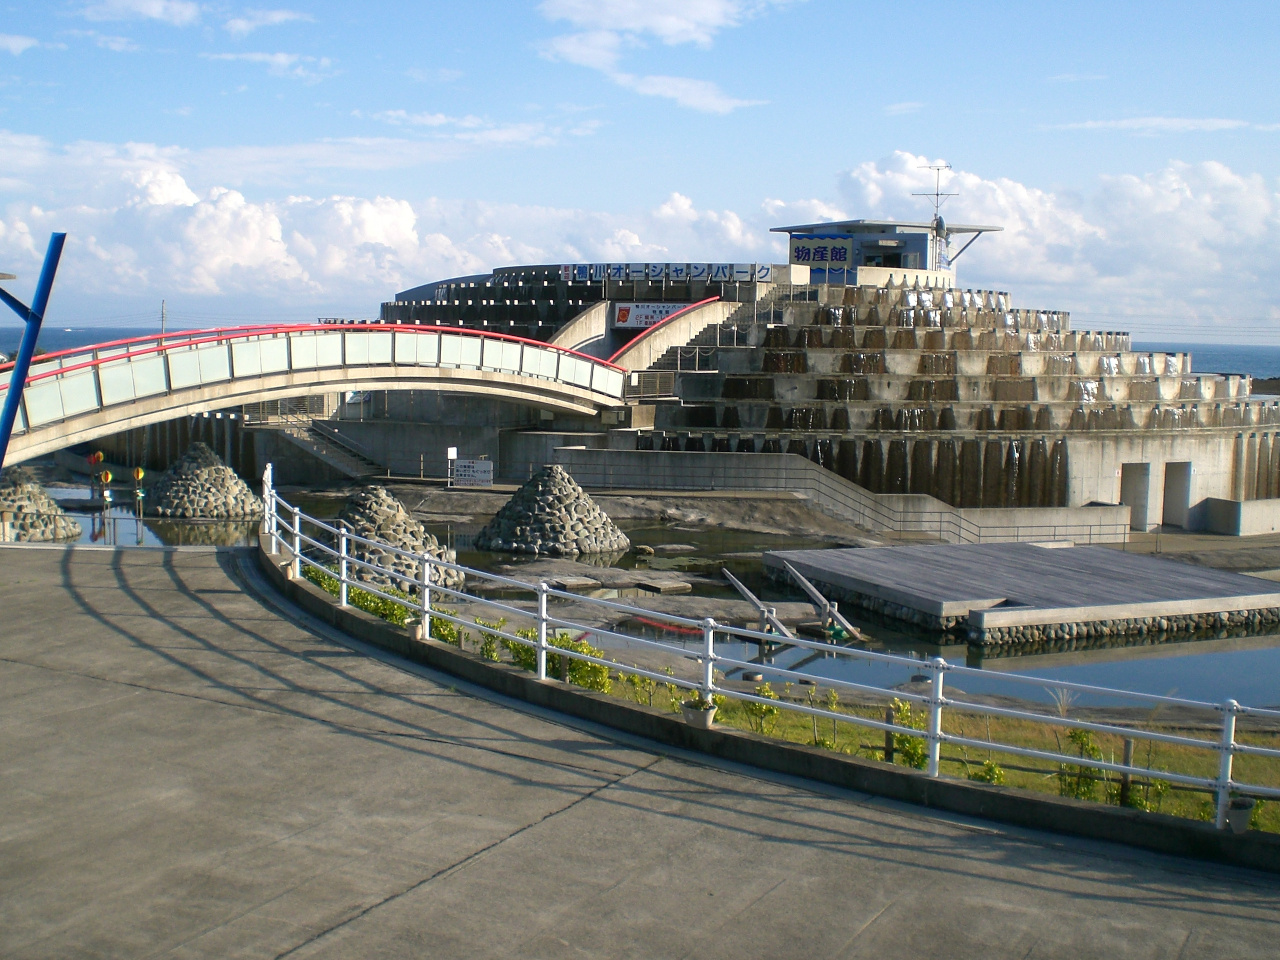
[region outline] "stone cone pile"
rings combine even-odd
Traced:
[[[171,465],[147,493],[146,511],[157,516],[187,519],[199,518],[237,520],[259,519],[263,513],[263,502],[235,472],[231,469],[204,443],[196,441],[178,462]]]
[[[477,549],[554,556],[572,556],[626,551],[631,546],[628,538],[560,465],[548,465],[521,487],[477,536],[475,542]]]
[[[82,532],[81,525],[62,510],[28,469],[21,467],[10,467],[0,472],[0,519],[7,520],[7,538],[17,542],[46,542],[78,539]]]
[[[442,545],[409,513],[401,502],[382,486],[374,485],[362,489],[350,498],[338,518],[350,533],[360,537],[381,542],[396,548],[451,563],[456,563],[456,552]],[[384,587],[389,586],[411,591],[413,583],[420,582],[420,564],[414,560],[377,547],[350,541],[349,556],[395,572],[398,576],[393,578],[356,565],[349,566],[351,579]],[[465,581],[462,572],[442,568],[432,565],[430,576],[431,582],[459,590]]]

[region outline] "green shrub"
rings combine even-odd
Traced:
[[[928,759],[927,744],[923,738],[907,734],[893,734],[895,761],[917,769],[925,769]],[[895,698],[891,705],[893,712],[895,725],[916,730],[925,730],[925,717],[922,711],[918,716],[909,702]]]
[[[408,608],[391,600],[352,585],[348,583],[348,604],[375,615],[397,626],[404,627],[410,619],[410,612]],[[304,564],[303,573],[306,578],[335,597],[340,594],[340,585],[336,576],[326,571]],[[409,595],[392,588],[383,588],[385,593],[407,600],[411,599]]]
[[[991,760],[986,760],[981,768],[968,774],[968,780],[998,785],[1003,785],[1006,781],[1005,772],[998,764]]]
[[[475,622],[478,626],[489,629],[481,631],[480,653],[483,658],[496,662],[500,660],[499,645],[505,638],[494,632],[502,629],[508,623],[504,617],[494,622],[488,622],[476,616]]]
[[[1058,774],[1060,796],[1084,800],[1097,800],[1097,784],[1102,779],[1098,770],[1087,766],[1060,764]],[[1103,759],[1102,753],[1090,731],[1081,729],[1070,729],[1067,735],[1068,741],[1077,748],[1079,757],[1097,760]]]
[[[568,682],[607,694],[612,690],[612,680],[607,666],[558,655],[547,651],[547,674],[552,677],[567,676]],[[548,646],[576,653],[603,658],[605,652],[591,646],[586,640],[574,640],[566,633],[562,632],[548,638]],[[536,648],[502,638],[503,645],[511,655],[514,664],[532,672],[536,671],[537,654]],[[516,635],[536,644],[538,634],[534,627],[516,631]]]
[[[780,714],[780,708],[775,705],[750,701],[743,701],[743,708],[750,730],[765,735],[771,735],[778,721]],[[779,696],[773,690],[769,682],[764,682],[756,687],[754,691],[756,696],[769,700],[778,700]]]
[[[619,679],[624,683],[631,698],[639,704],[652,707],[660,685],[658,681],[650,677],[637,674],[620,674]]]

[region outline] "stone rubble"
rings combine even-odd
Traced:
[[[8,520],[7,538],[16,542],[38,542],[61,541],[78,539],[82,533],[82,527],[76,520],[67,515],[28,469],[20,466],[6,468],[0,475],[0,518]]]
[[[230,468],[203,442],[197,442],[148,489],[145,505],[146,513],[162,517],[255,520],[263,515],[263,502],[236,473]]]
[[[560,465],[547,465],[523,485],[475,538],[476,549],[551,556],[579,556],[621,552],[630,549],[630,540]]]
[[[440,544],[435,536],[427,532],[423,524],[412,516],[400,501],[381,485],[373,485],[361,489],[349,499],[338,518],[350,533],[419,555],[424,554],[441,561],[456,563],[456,552]],[[351,541],[349,548],[349,556],[395,572],[397,577],[380,574],[354,564],[348,568],[351,579],[382,587],[390,586],[409,591],[420,579],[420,565],[417,561],[378,547]],[[431,565],[430,582],[460,590],[466,580],[461,572]]]

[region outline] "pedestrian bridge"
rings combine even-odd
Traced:
[[[433,390],[452,393],[475,393],[570,413],[591,414],[623,404],[624,370],[614,364],[564,348],[494,333],[413,325],[362,325],[354,328],[325,325],[276,325],[188,331],[169,336],[131,339],[41,356],[32,363],[5,464],[17,463],[81,442],[194,413],[269,400],[353,390]],[[9,387],[0,384],[0,403]]]

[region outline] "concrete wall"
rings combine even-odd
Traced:
[[[1146,522],[1134,529],[1150,529],[1162,522],[1165,512],[1166,464],[1191,462],[1192,466],[1187,502],[1190,508],[1187,524],[1195,530],[1203,522],[1196,506],[1208,498],[1232,499],[1242,483],[1244,463],[1237,464],[1249,445],[1248,436],[1211,435],[1190,431],[1180,433],[1139,431],[1132,433],[1110,432],[1104,436],[1071,435],[1068,503],[1078,506],[1092,502],[1119,503],[1124,497],[1121,488],[1125,464],[1150,464],[1145,483]],[[1177,489],[1178,481],[1170,476],[1173,488]],[[1138,500],[1142,498],[1130,492],[1128,497]]]
[[[494,399],[452,396],[423,391],[400,391],[374,394],[366,408],[370,412],[367,419],[335,419],[328,422],[360,445],[371,459],[386,465],[396,474],[441,477],[447,476],[447,447],[456,446],[462,459],[488,458],[500,464],[502,430],[530,427],[540,423],[541,412],[529,407]]]
[[[1215,529],[1222,524],[1233,525],[1235,521],[1223,520],[1222,507],[1209,507],[1208,500],[1239,501],[1269,500],[1280,496],[1280,434],[1273,429],[1258,429],[1235,433],[1175,432],[1171,431],[1113,432],[1091,438],[1088,433],[1071,437],[1069,499],[1071,505],[1093,502],[1116,503],[1123,498],[1121,486],[1126,464],[1150,464],[1146,485],[1146,522],[1134,529],[1151,529],[1165,521],[1176,525],[1185,513],[1183,524],[1187,529]],[[1166,491],[1179,499],[1165,508]],[[1191,463],[1190,476],[1185,476],[1185,463]]]
[[[549,343],[582,352],[600,359],[607,359],[617,348],[612,341],[608,324],[612,303],[608,301],[600,301],[584,311],[563,327],[552,337]]]
[[[951,542],[1069,539],[1079,542],[1120,542],[1127,538],[1131,513],[1126,506],[1062,508],[959,509],[924,494],[874,494],[800,456],[784,454],[609,450],[568,447],[555,450],[555,457],[583,486],[599,489],[708,490],[785,490],[807,498],[821,511],[872,530],[926,533]]]
[[[556,450],[563,447],[577,446],[589,449],[605,449],[609,442],[609,434],[602,432],[572,432],[548,430],[506,430],[500,434],[497,475],[503,479],[519,482],[525,481],[544,465],[556,462]]]
[[[673,347],[684,346],[708,326],[725,321],[739,305],[731,302],[717,301],[689,311],[652,328],[634,339],[613,362],[631,371],[644,370]]]
[[[1280,499],[1241,501],[1207,498],[1201,506],[1199,529],[1232,536],[1248,536],[1280,532]]]

